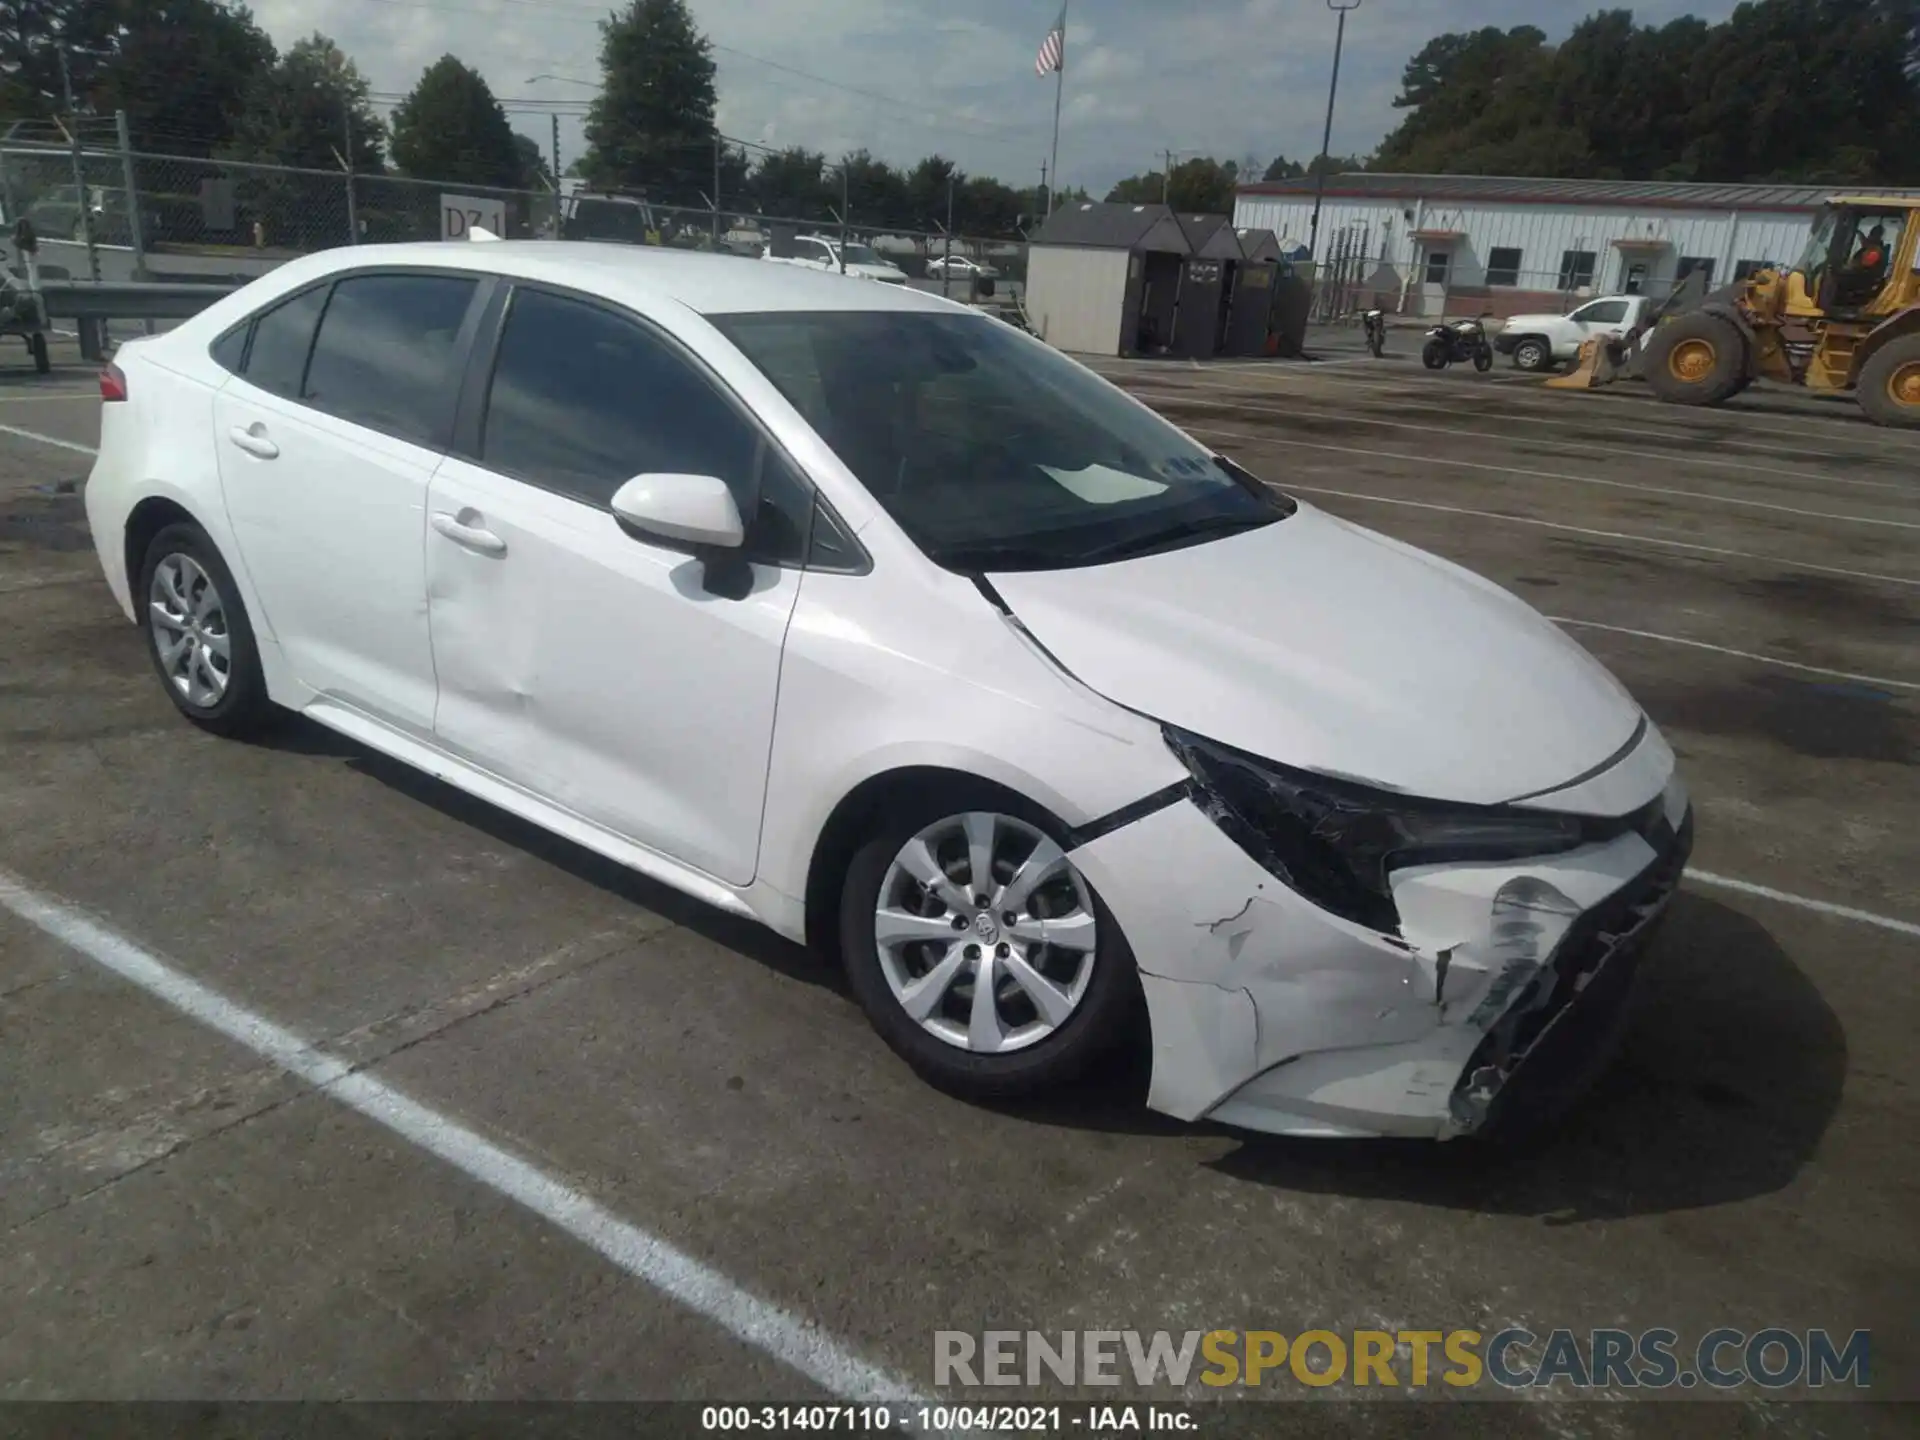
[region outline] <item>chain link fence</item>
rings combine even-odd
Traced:
[[[372,175],[42,143],[0,142],[0,198],[8,227],[29,219],[40,241],[42,273],[114,280],[220,273],[220,260],[272,261],[339,245],[458,239],[481,225],[506,239],[584,239],[816,261],[826,268],[899,270],[912,285],[983,303],[1017,307],[1024,289],[1028,253],[1024,237],[977,237],[877,226],[853,216],[824,221],[764,215],[751,208],[695,209],[654,204],[641,195],[588,193],[566,180],[559,191],[503,189],[385,174]]]

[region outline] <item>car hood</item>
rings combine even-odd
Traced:
[[[1563,315],[1540,313],[1516,315],[1508,318],[1502,322],[1502,329],[1508,333],[1517,329],[1539,327],[1571,322]]]
[[[991,574],[989,581],[1026,629],[1081,682],[1126,707],[1256,755],[1421,796],[1485,805],[1515,800],[1559,789],[1616,757],[1638,732],[1641,710],[1618,682],[1579,646],[1517,597],[1449,562],[1302,505],[1297,515],[1259,530],[1163,554],[1075,570]]]

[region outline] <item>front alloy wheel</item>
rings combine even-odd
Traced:
[[[1024,802],[986,787],[960,786],[957,793],[896,803],[891,818],[853,855],[844,876],[838,930],[850,985],[878,1032],[923,1078],[954,1093],[981,1099],[1031,1096],[1067,1085],[1132,1034],[1141,995],[1136,965],[1116,922],[1068,856],[1045,817]]]
[[[1022,1050],[1051,1036],[1071,1018],[1087,993],[1097,950],[1098,926],[1086,886],[1055,843],[1030,825],[1005,815],[976,811],[946,818],[921,830],[900,848],[883,880],[873,919],[875,947],[883,975],[902,1010],[924,1031],[947,1044],[980,1055]]]

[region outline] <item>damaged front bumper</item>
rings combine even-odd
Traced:
[[[1543,1118],[1584,1091],[1610,1058],[1640,955],[1680,879],[1691,845],[1692,819],[1685,788],[1673,777],[1661,797],[1662,826],[1563,853],[1521,862],[1434,865],[1396,872],[1391,880],[1401,933],[1386,934],[1331,914],[1296,894],[1243,851],[1189,799],[1075,849],[1071,857],[1115,913],[1138,960],[1154,1038],[1150,1106],[1181,1119],[1207,1118],[1254,1130],[1305,1136],[1451,1138]]]

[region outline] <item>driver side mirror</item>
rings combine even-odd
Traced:
[[[730,489],[718,477],[669,473],[641,474],[620,487],[611,498],[610,507],[623,528],[638,538],[697,553],[706,550],[738,550],[744,543],[745,529]]]

